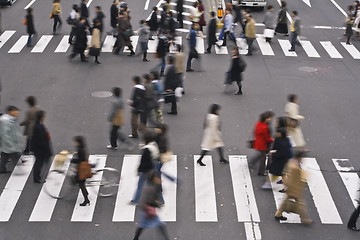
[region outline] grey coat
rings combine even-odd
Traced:
[[[20,125],[20,126],[25,126],[23,135],[30,137],[33,135],[33,129],[35,124],[36,118],[36,114],[39,110],[38,106],[33,106],[35,107],[30,107],[28,111],[26,112],[26,116],[24,120]]]
[[[274,13],[268,11],[265,16],[264,20],[263,24],[264,22],[265,27],[270,29],[274,29],[276,25],[276,17]]]
[[[294,26],[296,34],[299,36],[301,35],[301,25],[300,25],[301,23],[300,18],[297,16],[293,18],[293,22],[294,20],[295,22]]]
[[[0,146],[1,152],[8,153],[17,153],[21,152],[22,148],[22,136],[20,132],[20,128],[18,124],[14,118],[7,114],[5,114],[1,116],[0,121],[0,137],[1,135]]]

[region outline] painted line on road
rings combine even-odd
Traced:
[[[130,39],[132,43],[131,43],[133,47],[133,51],[136,51],[137,46],[138,42],[139,36],[131,36]],[[130,52],[129,48],[127,46],[125,47],[123,52]]]
[[[13,46],[8,52],[9,53],[19,53],[25,46],[28,40],[28,35],[24,35],[20,37],[20,38]]]
[[[257,42],[262,53],[262,55],[269,56],[274,56],[274,53],[271,46],[267,41],[266,43],[265,36],[262,34],[257,34],[256,37]]]
[[[16,31],[14,30],[6,30],[8,31],[4,31],[2,35],[0,37],[0,47],[1,49],[3,45],[4,47],[4,45],[11,37]]]
[[[313,58],[320,58],[320,56],[314,47],[311,43],[312,42],[308,41],[301,40],[299,41],[303,48],[306,53],[307,53],[308,57]]]
[[[151,0],[146,0],[144,10],[148,10],[149,5],[150,1]]]
[[[159,41],[157,36],[153,36],[153,39],[155,40],[149,40],[148,43],[148,48],[147,52],[150,53],[156,53],[157,46]]]
[[[178,45],[182,46],[182,38],[181,36],[177,36],[174,41],[175,45],[173,44],[170,45],[170,53],[173,53],[171,54],[177,53],[177,49],[176,44],[180,44]]]
[[[331,58],[342,59],[343,57],[341,55],[330,41],[320,41],[320,43],[324,48],[327,52]]]
[[[69,40],[69,35],[65,35],[62,39],[60,43],[57,47],[54,52],[57,53],[63,53],[67,52],[68,48],[70,47]]]
[[[237,41],[237,45],[239,49],[239,53],[242,55],[246,55],[248,52],[248,46],[246,42],[246,39],[242,38],[237,38],[236,41]]]
[[[88,9],[93,0],[88,0],[87,4],[86,5]]]
[[[197,42],[196,45],[196,49],[199,54],[204,54],[205,51],[204,40],[202,37],[196,37]]]
[[[36,0],[32,0],[24,9],[26,10],[31,7],[32,4],[36,2]]]
[[[259,223],[250,222],[246,222],[245,224],[244,222],[246,236],[246,240],[261,240],[261,233],[259,225]]]
[[[228,54],[228,50],[226,46],[221,46],[223,44],[223,40],[219,40],[218,42],[219,46],[220,44],[221,48],[219,48],[215,46],[215,50],[216,54]],[[221,34],[219,33],[216,34],[218,40],[218,36]]]
[[[290,52],[289,49],[291,48],[291,44],[289,40],[286,40],[278,39],[278,41],[285,55],[285,56],[296,57],[297,57],[297,56],[296,52]]]
[[[42,53],[53,37],[53,35],[43,35],[31,51],[33,53]]]
[[[339,11],[345,16],[347,16],[347,13],[337,4],[335,0],[329,0],[335,5],[336,9],[337,7]]]
[[[201,156],[197,155],[194,155],[194,170],[195,192],[195,204],[196,222],[218,222],[217,214],[217,210],[215,190],[213,170],[212,157],[210,156],[205,156],[202,161],[207,165],[204,167],[197,164],[197,159]]]
[[[341,42],[342,45],[349,53],[354,59],[360,59],[360,52],[356,49],[354,45],[349,45],[344,42]]]
[[[102,49],[102,52],[111,52],[113,51],[113,47],[116,41],[116,40],[117,39],[112,36],[106,36]]]

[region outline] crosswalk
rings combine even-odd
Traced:
[[[324,58],[337,59],[343,59],[346,55],[352,59],[356,60],[360,59],[360,51],[353,45],[348,45],[344,42],[337,43],[333,43],[330,41],[321,41],[319,42],[323,49],[321,49],[322,56],[312,42],[307,40],[300,40],[301,48],[296,52],[289,51],[291,45],[289,40],[283,39],[273,40],[272,44],[266,42],[264,36],[258,33],[256,40],[260,53],[264,56],[282,56],[294,58],[295,57],[306,57],[314,59]],[[69,35],[62,36],[60,40],[52,35],[42,35],[33,47],[30,47],[30,54],[49,52],[57,54],[70,52]],[[16,31],[8,30],[2,33],[0,37],[0,50],[7,48],[7,54],[18,54],[24,51],[28,37],[27,35],[23,35],[18,38],[12,46],[9,46],[10,42],[9,40],[16,36]],[[116,39],[111,36],[105,36],[102,48],[102,53],[111,53]],[[206,46],[206,39],[197,36],[197,50],[199,54],[204,54]],[[237,38],[237,43],[239,47],[240,54],[245,55],[247,52],[247,46],[244,39]],[[155,41],[148,41],[148,53],[155,53],[158,43],[158,39],[154,37]],[[230,54],[231,51],[226,47],[219,48],[215,47],[215,55],[225,55]],[[188,41],[182,36],[177,36],[175,39],[175,44],[186,45]],[[132,36],[131,39],[134,49],[137,48],[139,37],[137,36]],[[50,42],[58,41],[56,48],[48,50]],[[175,48],[172,44],[170,51],[171,53],[175,53]],[[127,46],[122,52],[129,52]],[[91,42],[91,36],[88,36],[88,42]],[[0,54],[5,54],[3,50]],[[220,40],[218,44],[222,44]]]

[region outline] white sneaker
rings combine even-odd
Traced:
[[[266,181],[262,186],[261,188],[264,189],[272,189],[272,186],[270,182]]]
[[[117,147],[112,147],[110,144],[109,146],[108,144],[107,149],[111,149],[116,150],[119,148]]]

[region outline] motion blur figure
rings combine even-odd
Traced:
[[[38,106],[36,104],[36,99],[34,96],[30,96],[26,98],[26,103],[28,104],[29,108],[26,112],[26,115],[24,120],[20,125],[20,126],[24,126],[24,131],[23,135],[27,137],[25,150],[24,151],[23,153],[26,155],[30,154],[31,149],[30,146],[30,141],[33,133],[33,129],[35,124],[36,118],[36,114],[39,110]]]

